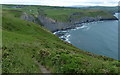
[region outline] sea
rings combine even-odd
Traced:
[[[86,51],[99,55],[101,55],[109,57],[114,59],[118,59],[118,52],[119,54],[118,47],[118,30],[119,20],[110,20],[106,21],[100,21],[88,23],[83,23],[81,27],[81,24],[80,27],[75,27],[77,28],[61,31],[55,32],[55,34],[58,33],[63,33],[65,34],[59,37],[60,38],[68,42],[69,43],[70,43],[78,48],[79,48]],[[113,16],[116,16],[118,18],[119,13],[117,13]]]

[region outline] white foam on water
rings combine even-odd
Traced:
[[[73,30],[77,30],[75,29],[70,29]]]
[[[66,37],[68,38],[72,35],[67,35]]]
[[[69,43],[71,43],[68,39],[64,40]]]
[[[59,38],[64,38],[64,36],[60,36]]]
[[[66,31],[60,31],[63,32],[68,32]]]
[[[87,28],[89,26],[83,25],[84,26],[80,27],[80,29]],[[79,28],[78,27],[78,29],[79,29]]]
[[[56,34],[62,31],[57,31],[52,34]]]
[[[58,33],[56,32],[52,33],[54,34]]]
[[[67,35],[66,33],[64,37],[66,42],[71,43],[69,40],[69,39],[71,35],[67,33]]]
[[[53,32],[53,34],[56,34],[61,32],[66,33],[68,31],[55,31],[57,32]]]

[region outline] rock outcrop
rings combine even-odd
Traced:
[[[31,22],[38,23],[33,15],[30,15],[26,13],[23,13],[21,17],[20,18],[24,20],[30,21]]]
[[[91,17],[85,16],[86,17],[77,18],[77,16],[82,16],[84,14],[80,13],[76,12],[77,13],[74,13],[71,15],[69,20],[71,20],[69,21],[75,24],[78,24],[91,22],[96,21],[109,20],[117,20],[117,18],[113,16],[114,17],[108,18],[106,18],[102,16]]]
[[[38,16],[38,20],[40,21],[43,26],[44,24],[44,28],[45,27],[51,31],[55,31],[65,29],[71,25],[70,23],[57,22],[54,20],[45,16]]]

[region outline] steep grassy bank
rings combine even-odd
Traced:
[[[120,64],[118,61],[111,58],[96,55],[79,49],[61,40],[50,32],[44,28],[39,25],[35,24],[31,22],[25,21],[20,19],[19,17],[23,12],[19,10],[19,11],[13,10],[15,11],[8,9],[10,10],[3,10],[3,14],[2,19],[3,19],[2,26],[3,32],[2,30],[3,37],[2,35],[3,45],[2,49],[3,55],[2,53],[3,59],[2,57],[3,63],[3,67],[2,65],[3,71],[3,73],[41,73],[41,72],[38,66],[33,59],[34,59],[46,67],[46,69],[50,70],[52,74],[53,73],[117,73],[120,66]]]

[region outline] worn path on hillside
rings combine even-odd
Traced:
[[[39,63],[37,63],[39,62],[34,59],[36,58],[33,58],[34,62],[38,65],[40,70],[41,70],[42,73],[46,75],[47,72],[47,75],[52,75],[50,74],[51,72],[44,67],[44,66]]]

